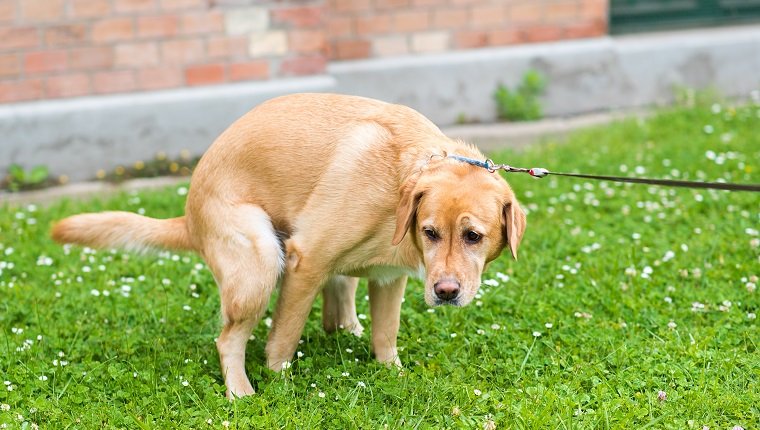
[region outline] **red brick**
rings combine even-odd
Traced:
[[[37,79],[26,79],[21,81],[0,81],[0,103],[7,103],[31,100],[39,99],[42,98],[43,92],[43,84],[41,80]]]
[[[378,12],[367,16],[361,16],[357,17],[355,22],[356,28],[356,34],[361,35],[378,34],[387,33],[391,28],[391,15]]]
[[[160,0],[161,4],[161,8],[165,10],[172,10],[195,9],[204,8],[208,6],[208,0]]]
[[[206,47],[207,51],[206,53],[209,58],[243,58],[248,56],[248,37],[234,37],[220,36],[218,37],[210,37],[207,41]]]
[[[200,39],[179,39],[175,40],[170,40],[166,41],[161,44],[161,54],[163,63],[170,64],[176,64],[185,65],[199,62],[204,59],[204,52],[203,41]]]
[[[138,70],[138,85],[141,90],[154,90],[179,87],[183,85],[183,75],[182,70],[178,68],[167,67],[163,67],[150,68]]]
[[[21,71],[21,59],[19,54],[5,54],[0,56],[0,78],[4,78],[15,77],[19,75]]]
[[[198,13],[193,13],[182,15],[180,19],[180,30],[182,34],[198,34],[221,33],[224,31],[224,17],[219,11],[209,11]]]
[[[264,60],[260,60],[258,61],[254,61],[243,63],[234,63],[229,65],[229,77],[230,81],[255,80],[269,78],[269,62]]]
[[[358,12],[367,11],[371,9],[371,5],[370,0],[330,0],[328,3],[328,7],[330,11],[334,13],[337,12],[339,13],[344,12]]]
[[[349,17],[333,17],[328,20],[327,27],[327,33],[329,38],[333,38],[346,37],[350,36],[354,34],[354,20]]]
[[[49,27],[45,30],[45,44],[48,46],[67,46],[81,44],[87,39],[87,27],[83,24],[68,24],[66,25],[60,25]]]
[[[137,88],[134,73],[133,71],[109,71],[97,73],[93,76],[93,88],[95,93],[102,94],[134,91]]]
[[[137,18],[137,33],[139,37],[166,37],[173,36],[178,33],[179,19],[177,15],[163,15],[159,16],[142,16]]]
[[[521,32],[516,29],[500,29],[496,30],[489,31],[488,36],[488,43],[493,46],[510,45],[520,43],[521,39]]]
[[[31,48],[38,47],[40,43],[40,40],[37,29],[33,27],[12,27],[8,28],[0,28],[0,50],[5,50]]]
[[[337,59],[354,59],[365,58],[369,56],[371,46],[370,42],[363,40],[344,40],[340,41],[335,41],[332,52],[333,56]]]
[[[300,28],[320,26],[323,22],[324,8],[319,6],[300,6],[296,7],[289,7],[272,9],[271,12],[272,21],[277,24],[290,26]]]
[[[394,10],[400,8],[405,8],[410,5],[410,0],[375,0],[374,4],[375,4],[376,9],[383,10]]]
[[[505,24],[506,22],[506,7],[501,4],[495,4],[491,5],[475,6],[471,8],[470,24],[472,27],[480,29],[484,27],[492,27]]]
[[[27,22],[44,22],[59,21],[63,17],[65,4],[63,0],[21,0],[22,12],[23,19]]]
[[[300,56],[283,60],[280,65],[280,74],[283,76],[298,76],[319,74],[324,73],[327,62],[326,58],[322,56]]]
[[[571,39],[580,38],[597,37],[606,34],[606,27],[604,22],[596,21],[582,23],[565,25],[564,27],[563,38]]]
[[[15,1],[2,1],[0,4],[0,22],[10,21],[14,21],[16,17],[17,13],[17,5]]]
[[[69,75],[49,76],[45,81],[45,96],[49,98],[57,98],[81,96],[86,95],[91,93],[90,82],[90,77],[86,74],[73,74]]]
[[[144,12],[151,11],[156,9],[156,0],[113,0],[115,4],[114,5],[116,11],[121,13],[125,13]]]
[[[540,42],[557,40],[562,38],[562,28],[557,26],[540,25],[523,29],[521,34],[525,42]]]
[[[210,64],[206,65],[199,65],[187,67],[185,70],[185,80],[187,85],[192,86],[213,84],[222,83],[225,81],[225,66],[222,64]]]
[[[301,53],[307,53],[324,52],[326,44],[324,32],[320,30],[293,30],[288,33],[288,44],[290,52]]]
[[[478,30],[464,30],[462,31],[457,31],[454,35],[454,44],[455,48],[460,49],[480,48],[488,45],[488,37],[486,31]]]
[[[543,20],[544,8],[543,2],[539,2],[531,1],[533,2],[528,2],[516,4],[510,7],[508,13],[510,24],[532,24],[539,23]]]
[[[574,1],[555,1],[547,4],[544,17],[544,22],[571,22],[577,20],[578,12],[578,8],[577,1],[573,0]]]
[[[410,11],[399,11],[394,14],[394,30],[401,32],[414,32],[428,29],[430,24],[430,13],[426,10],[414,10]]]
[[[582,0],[579,12],[581,19],[599,20],[605,22],[605,28],[608,15],[608,7],[609,5],[607,0]]]
[[[433,11],[433,27],[437,29],[453,29],[465,27],[468,23],[468,14],[466,9],[460,8],[452,8],[450,9],[441,9]]]
[[[38,52],[29,52],[24,55],[24,72],[30,74],[56,72],[67,70],[68,56],[66,51],[40,51]]]
[[[69,50],[69,70],[99,70],[111,68],[113,66],[114,56],[112,47],[86,47]]]
[[[135,68],[141,68],[147,66],[153,66],[159,64],[159,52],[157,43],[153,42],[142,42],[140,43],[129,43],[116,45],[114,49],[115,59],[114,63],[116,67]]]
[[[69,12],[72,17],[79,18],[83,18],[104,17],[108,16],[111,11],[110,1],[106,0],[70,0],[70,7]]]
[[[122,17],[118,18],[109,18],[95,22],[92,27],[92,34],[91,36],[94,43],[99,43],[116,41],[129,40],[134,37],[134,26],[133,19],[128,17]]]

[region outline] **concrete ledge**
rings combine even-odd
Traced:
[[[328,66],[328,76],[125,95],[98,97],[0,106],[0,175],[14,162],[28,167],[43,163],[55,175],[66,174],[74,181],[92,178],[98,169],[150,158],[159,150],[175,156],[183,148],[200,155],[221,131],[249,109],[266,99],[292,92],[337,92],[362,95],[412,106],[442,126],[455,123],[461,114],[481,122],[494,121],[496,111],[492,93],[500,82],[514,87],[528,69],[538,69],[548,78],[549,86],[543,101],[546,114],[553,117],[669,103],[672,99],[674,86],[697,88],[712,86],[727,96],[743,96],[760,85],[760,26],[708,29],[548,43],[420,56],[334,63]]]
[[[120,164],[150,159],[161,150],[174,157],[184,148],[195,154],[202,154],[220,133],[236,119],[265,100],[288,93],[334,91],[335,80],[327,75],[309,78],[164,91],[0,106],[0,175],[5,172],[10,164],[19,163],[26,167],[39,164],[46,165],[53,174],[67,174],[74,182],[92,178],[98,169],[111,169]]]
[[[335,63],[328,67],[328,73],[336,78],[340,92],[362,95],[405,104],[422,112],[438,124],[453,124],[462,113],[469,119],[488,122],[496,119],[496,107],[491,95],[500,82],[512,87],[517,85],[526,71],[534,68],[548,78],[548,87],[543,102],[547,116],[577,115],[583,113],[671,103],[675,87],[703,88],[711,86],[730,98],[745,95],[760,85],[760,25],[727,27],[535,44],[504,48],[492,48],[435,55]]]
[[[530,122],[478,124],[451,126],[443,128],[443,132],[450,137],[463,140],[474,144],[484,151],[489,152],[507,148],[521,148],[543,139],[553,139],[564,140],[565,136],[572,131],[584,128],[607,124],[616,120],[620,120],[631,117],[646,117],[649,113],[643,110],[637,109],[635,110],[622,110],[613,112],[595,113],[571,117],[553,118]]]
[[[173,186],[189,181],[190,177],[158,177],[156,178],[143,178],[126,181],[120,184],[114,184],[102,182],[84,182],[58,186],[40,190],[14,193],[0,192],[0,206],[5,205],[16,207],[29,204],[49,204],[64,198],[75,200],[86,200],[98,197],[107,197],[120,192],[138,190],[156,189]]]

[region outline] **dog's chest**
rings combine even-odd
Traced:
[[[422,266],[416,269],[404,267],[382,265],[378,265],[345,271],[344,275],[356,277],[363,277],[381,284],[389,283],[404,276],[408,276],[420,279],[423,279],[425,275],[424,268]]]

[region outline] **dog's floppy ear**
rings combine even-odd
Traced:
[[[407,181],[402,188],[401,193],[401,197],[396,212],[396,226],[392,242],[393,245],[398,245],[404,237],[414,221],[419,203],[424,193],[422,190],[417,189],[417,179]]]
[[[516,199],[513,198],[504,204],[502,214],[502,231],[504,238],[510,249],[512,255],[515,260],[517,259],[517,251],[525,230],[527,222],[526,216]]]

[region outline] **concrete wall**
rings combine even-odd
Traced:
[[[335,63],[328,66],[327,75],[295,79],[165,91],[152,93],[0,106],[0,173],[11,163],[46,164],[54,174],[67,174],[74,180],[92,178],[98,169],[150,158],[160,150],[174,155],[184,148],[196,153],[202,153],[218,134],[239,116],[260,102],[276,95],[304,91],[327,91],[362,95],[405,104],[417,109],[441,125],[453,124],[461,113],[484,122],[495,119],[495,107],[491,95],[499,81],[513,86],[529,68],[538,69],[546,75],[549,83],[543,102],[547,114],[554,116],[665,103],[672,101],[674,85],[698,88],[713,86],[727,96],[740,96],[760,87],[760,26],[739,27],[548,43],[421,56]]]

